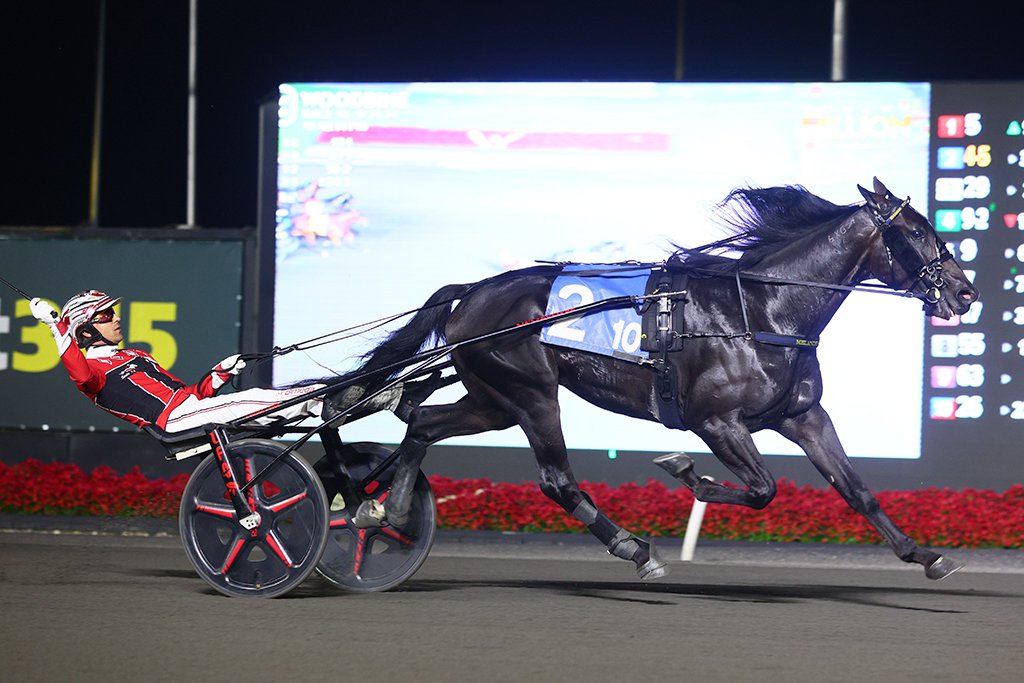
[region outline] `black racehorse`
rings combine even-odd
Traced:
[[[840,207],[797,187],[734,190],[724,202],[738,231],[729,242],[740,255],[732,259],[701,252],[672,260],[695,271],[687,286],[686,329],[696,334],[666,358],[674,370],[674,416],[659,399],[656,368],[540,342],[537,326],[456,347],[450,355],[467,394],[453,404],[421,406],[412,411],[405,438],[399,446],[398,469],[386,507],[386,521],[400,528],[408,519],[413,483],[428,446],[450,437],[521,426],[534,452],[542,491],[580,521],[617,557],[634,561],[641,579],[663,576],[667,570],[650,542],[632,535],[602,513],[573,477],[560,424],[558,390],[560,384],[589,402],[613,412],[689,429],[702,438],[717,458],[742,481],[746,488],[727,487],[696,475],[691,459],[682,453],[661,457],[659,464],[690,488],[698,500],[764,508],[776,494],[775,482],[750,434],[770,428],[799,445],[822,475],[856,511],[868,519],[902,560],[923,565],[929,578],[939,579],[960,568],[955,562],[918,546],[888,517],[849,461],[828,414],[820,404],[822,380],[814,348],[760,343],[750,332],[768,332],[794,339],[816,339],[855,285],[873,278],[922,300],[926,314],[947,318],[966,312],[979,295],[927,219],[874,180],[874,192],[857,186],[867,203]],[[395,376],[383,371],[433,342],[451,344],[543,317],[557,268],[511,272],[473,284],[445,286],[409,322],[368,354],[358,372]]]

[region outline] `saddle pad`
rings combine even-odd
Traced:
[[[635,362],[648,358],[648,353],[641,349],[642,329],[641,316],[633,306],[597,311],[565,319],[542,328],[540,336],[541,341],[548,344],[572,348]],[[600,266],[575,264],[565,267],[553,283],[546,309],[548,315],[618,296],[643,296],[652,269],[640,267],[634,270],[618,270],[599,273]]]

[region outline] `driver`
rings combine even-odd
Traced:
[[[30,310],[35,318],[48,325],[55,339],[59,356],[72,381],[95,405],[117,417],[139,426],[153,425],[167,432],[177,432],[209,424],[224,423],[270,409],[322,388],[323,384],[281,389],[255,388],[218,396],[217,391],[246,365],[237,354],[224,359],[196,384],[187,385],[162,367],[145,350],[119,348],[123,338],[121,319],[113,307],[122,301],[97,290],[86,290],[68,300],[60,314],[47,302],[37,298],[30,300]],[[410,411],[433,392],[435,377],[422,381],[399,384],[374,397],[356,413],[358,417],[385,409],[394,411],[399,418],[407,422]],[[313,416],[328,420],[333,419],[362,396],[363,388],[356,385],[344,391],[342,407],[318,396],[286,406],[252,422],[261,425]]]

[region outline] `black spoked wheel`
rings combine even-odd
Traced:
[[[243,528],[227,495],[217,460],[212,454],[197,467],[185,488],[179,515],[179,528],[185,550],[198,574],[217,591],[230,596],[277,597],[297,586],[315,569],[326,543],[328,527],[327,497],[320,480],[309,464],[296,454],[289,453],[271,469],[262,481],[247,492],[248,504],[261,515],[260,525],[251,531]],[[280,454],[284,447],[277,442],[261,439],[244,439],[227,445],[226,450],[236,477],[241,483],[249,481]]]
[[[419,473],[414,490],[409,523],[399,530],[388,526],[377,528],[356,528],[352,519],[361,501],[347,500],[325,457],[316,466],[330,497],[330,526],[327,545],[317,569],[318,573],[329,582],[347,591],[362,592],[377,592],[389,590],[403,583],[417,571],[427,557],[433,542],[436,529],[436,507],[433,494],[425,475]],[[346,445],[344,458],[353,480],[358,481],[368,474],[392,452],[388,449],[375,443],[356,443]],[[365,496],[384,502],[389,494],[394,468],[390,468],[363,492]]]

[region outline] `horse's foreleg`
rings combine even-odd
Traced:
[[[934,552],[922,548],[905,534],[888,516],[881,508],[876,498],[853,468],[843,448],[830,418],[823,408],[817,406],[799,416],[785,420],[778,429],[779,433],[797,443],[805,452],[812,463],[852,508],[866,518],[879,532],[901,560],[924,565],[928,579],[940,579],[962,568],[958,564]]]
[[[764,508],[776,495],[776,485],[773,477],[765,465],[747,428],[737,421],[716,417],[708,420],[698,429],[694,430],[705,442],[717,458],[744,482],[746,489],[731,488],[701,477],[694,472],[692,459],[682,453],[656,458],[654,462],[677,478],[692,491],[697,499],[706,502],[733,504],[759,509]]]

